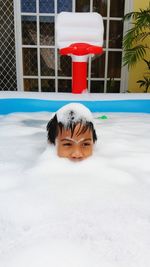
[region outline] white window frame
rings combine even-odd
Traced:
[[[126,93],[128,91],[128,87],[129,73],[128,68],[127,66],[123,66],[123,62],[122,60],[122,64],[123,68],[122,66],[121,73],[121,80],[120,89],[120,93]],[[133,0],[128,0],[128,1],[126,0],[125,3],[125,14],[133,11]],[[128,29],[129,31],[130,26],[129,22],[125,21],[124,24],[123,33],[123,37],[127,31]],[[122,57],[123,59],[123,55],[122,53]]]
[[[38,76],[23,76],[23,68],[22,47],[31,47],[28,45],[22,45],[22,40],[21,19],[21,15],[37,16],[37,45],[32,47],[37,47],[38,59],[40,59],[40,47],[45,48],[55,48],[55,77],[44,76],[44,79],[49,78],[55,78],[55,92],[58,92],[58,79],[71,79],[71,77],[63,76],[58,76],[58,63],[57,46],[40,46],[39,25],[39,16],[46,16],[50,15],[56,18],[57,14],[57,0],[54,0],[55,4],[54,6],[55,8],[54,13],[50,14],[51,13],[21,13],[20,0],[14,0],[14,21],[15,25],[16,51],[16,65],[17,81],[17,85],[18,91],[24,91],[23,78],[33,78],[38,79],[38,83],[39,93],[41,90],[41,79],[40,72],[40,60],[38,60]],[[108,51],[118,51],[122,52],[122,49],[108,49],[108,44],[109,40],[106,38],[106,48],[104,49],[105,53],[105,78],[91,78],[91,58],[89,59],[88,72],[88,90],[90,93],[90,87],[91,81],[104,81],[104,94],[107,90],[107,82],[109,79],[107,78],[108,64]],[[125,93],[128,89],[128,71],[127,67],[121,67],[121,78],[115,78],[114,81],[120,81],[120,93]],[[133,10],[133,0],[125,0],[125,14]],[[107,20],[107,28],[106,37],[109,37],[109,19],[110,19],[108,15],[110,10],[110,1],[112,0],[107,0],[108,5],[107,12],[107,17],[104,17],[105,20]],[[129,30],[129,23],[125,21],[124,25],[123,36],[128,28]],[[93,10],[93,0],[90,0],[90,12],[94,11]],[[72,0],[72,11],[75,12],[75,0]],[[36,4],[37,12],[39,9],[39,0],[36,0]],[[120,20],[122,19],[114,17],[110,20]]]

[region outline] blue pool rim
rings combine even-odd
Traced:
[[[42,99],[20,98],[3,98],[1,99],[0,100],[0,114],[7,114],[15,112],[43,112],[41,111],[50,112],[54,112],[66,104],[71,103],[81,103],[88,107],[91,111],[92,112],[118,112],[139,113],[150,113],[150,99],[133,99],[125,100],[121,99],[117,100],[100,100],[96,101],[82,100],[46,100]]]

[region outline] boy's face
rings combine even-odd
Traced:
[[[76,161],[80,161],[92,155],[93,149],[93,138],[92,131],[89,130],[89,128],[86,132],[82,133],[79,135],[80,130],[81,132],[80,126],[81,125],[77,124],[74,130],[74,132],[72,136],[71,134],[71,130],[69,130],[63,129],[61,133],[60,130],[58,136],[56,140],[57,148],[57,152],[58,156],[68,158],[71,160]]]

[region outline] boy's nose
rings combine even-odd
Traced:
[[[72,153],[71,156],[72,159],[79,159],[77,160],[83,159],[84,156],[80,148],[76,147]]]

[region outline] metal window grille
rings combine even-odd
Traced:
[[[123,26],[122,18],[125,12],[130,10],[128,5],[133,1],[125,0],[106,0],[102,1],[96,0],[28,0],[14,0],[16,3],[16,16],[18,19],[17,27],[19,27],[19,35],[17,35],[17,40],[20,40],[20,46],[17,50],[19,54],[18,58],[20,67],[18,69],[20,80],[20,90],[31,91],[66,92],[70,92],[71,88],[71,59],[68,57],[63,57],[59,55],[58,50],[55,44],[55,20],[58,13],[62,11],[91,12],[98,12],[103,16],[105,32],[104,37],[104,54],[101,56],[97,56],[90,58],[88,68],[88,91],[94,93],[102,93],[106,92],[111,93],[124,92],[125,90],[122,86],[126,78],[125,71],[122,67],[122,48]]]
[[[16,66],[16,62],[15,43],[14,22],[14,11],[13,0],[12,1],[8,0],[1,0],[0,3],[0,90],[17,90]]]

